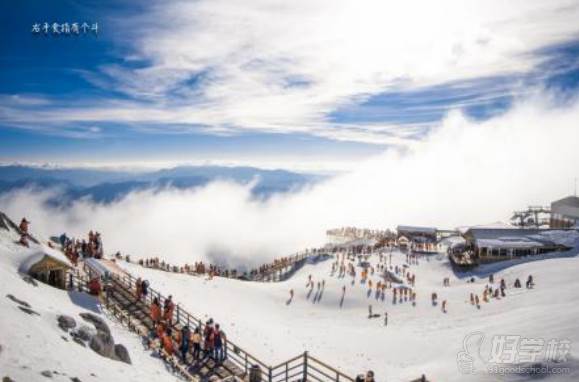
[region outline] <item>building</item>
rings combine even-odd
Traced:
[[[575,196],[570,196],[551,203],[551,211],[550,228],[579,228],[579,197]]]
[[[59,256],[59,254],[52,255],[45,252],[38,252],[31,255],[21,264],[20,271],[29,275],[37,280],[57,288],[66,289],[68,276],[72,269],[72,267],[64,256],[65,255]]]
[[[459,254],[455,254],[451,256],[455,263],[462,265],[488,263],[497,261],[515,259],[528,256],[543,254],[556,251],[563,251],[571,248],[554,241],[553,230],[537,229],[509,228],[470,228],[463,235],[465,239],[464,251]]]
[[[407,248],[420,253],[437,253],[437,229],[433,227],[400,226],[397,226],[397,242],[400,248]]]

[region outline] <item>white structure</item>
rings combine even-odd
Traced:
[[[551,203],[551,219],[550,224],[551,228],[579,228],[579,197],[575,196],[570,196]]]

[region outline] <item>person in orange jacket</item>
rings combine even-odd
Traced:
[[[171,357],[174,353],[174,349],[173,342],[171,335],[171,329],[167,328],[166,332],[163,335],[162,339],[161,339],[163,350]]]
[[[165,332],[165,327],[163,323],[162,322],[158,322],[160,323],[157,323],[155,328],[155,332],[157,336],[161,342]]]
[[[166,301],[165,299],[164,309],[164,313],[163,317],[165,321],[166,321],[171,325],[175,306],[172,300],[172,296],[169,296]]]
[[[159,303],[158,298],[154,298],[152,305],[151,303],[150,311],[150,315],[153,322],[153,323],[157,324],[161,319],[161,308]]]

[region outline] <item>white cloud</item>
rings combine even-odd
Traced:
[[[325,229],[336,226],[351,225],[374,227],[393,227],[398,224],[419,224],[449,227],[508,219],[512,210],[524,207],[528,204],[541,205],[569,194],[573,187],[573,178],[579,176],[579,130],[576,125],[579,118],[579,102],[575,100],[559,106],[548,96],[538,96],[518,103],[508,112],[484,122],[472,122],[458,112],[451,112],[425,141],[416,143],[406,150],[386,152],[370,161],[359,164],[351,173],[339,176],[308,190],[274,197],[268,201],[252,200],[249,187],[229,183],[217,182],[201,189],[185,191],[136,192],[111,205],[98,205],[85,201],[80,201],[65,209],[47,207],[42,203],[51,195],[49,191],[12,193],[0,197],[0,209],[16,218],[25,215],[32,221],[32,230],[43,235],[57,234],[64,230],[70,234],[79,235],[91,229],[102,231],[107,251],[119,250],[138,256],[158,255],[173,262],[181,262],[218,257],[234,264],[257,263],[323,242]]]
[[[537,49],[578,37],[579,5],[576,0],[519,0],[506,2],[498,0],[448,0],[432,2],[413,0],[399,2],[346,0],[342,1],[328,0],[251,0],[242,2],[227,0],[201,0],[197,1],[158,1],[136,18],[118,20],[117,42],[127,50],[127,65],[105,65],[101,72],[88,74],[87,78],[99,86],[126,93],[133,101],[107,102],[32,110],[20,110],[17,114],[4,111],[5,119],[22,123],[45,122],[54,124],[63,123],[111,121],[125,123],[178,125],[182,128],[219,134],[235,131],[259,131],[283,133],[303,133],[343,140],[390,144],[399,142],[380,131],[390,126],[377,124],[342,125],[329,120],[329,114],[341,107],[358,103],[380,92],[396,90],[400,91],[485,77],[526,73],[537,67],[542,58],[534,53]],[[404,130],[408,126],[398,125],[397,130]],[[503,89],[509,95],[513,89]]]

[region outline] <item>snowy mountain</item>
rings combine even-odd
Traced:
[[[419,257],[416,262],[400,252],[385,253],[382,262],[378,254],[371,255],[365,261],[377,271],[361,282],[362,263],[353,262],[357,275],[340,277],[332,269],[333,259],[305,265],[286,282],[264,283],[164,272],[121,261],[117,264],[131,274],[148,280],[151,287],[173,297],[180,307],[203,319],[212,318],[221,325],[228,337],[265,362],[274,365],[307,351],[353,377],[370,369],[376,373],[377,381],[412,381],[424,373],[430,381],[524,381],[537,379],[553,381],[576,381],[579,377],[579,277],[579,233],[569,230],[563,240],[576,246],[572,251],[516,262],[500,263],[481,267],[469,273],[455,273],[445,256]],[[167,371],[161,362],[144,349],[139,338],[109,318],[93,298],[77,292],[66,292],[39,283],[34,287],[17,272],[31,255],[54,250],[43,245],[24,248],[15,243],[19,237],[15,232],[0,228],[0,294],[13,297],[0,299],[0,346],[0,377],[8,376],[15,381],[42,381],[48,379],[40,373],[49,371],[53,380],[109,381],[114,380],[154,381],[175,380],[175,376]],[[132,365],[105,358],[76,343],[70,334],[59,328],[57,319],[60,314],[74,317],[78,326],[89,325],[78,316],[83,312],[91,312],[106,322],[116,343],[122,343],[129,352]],[[490,373],[496,341],[502,336],[522,342],[528,338],[544,345],[531,361],[522,347],[518,348],[516,361],[502,362],[504,374]],[[393,300],[392,288],[386,288],[384,298],[369,287],[383,281],[378,267],[385,264],[404,281],[394,287],[416,291],[416,305],[407,299]],[[481,296],[487,284],[498,289],[501,278],[506,282],[506,296],[480,302],[480,309],[468,302],[471,293]],[[527,371],[513,372],[511,368],[532,365],[563,368],[562,374],[534,375]],[[558,359],[550,360],[547,345],[553,341],[557,344],[570,344],[569,349],[559,349]],[[403,269],[416,276],[415,287],[402,275]],[[534,287],[526,289],[524,285],[529,275],[533,275]],[[431,304],[431,293],[438,294],[438,304]],[[517,278],[524,284],[522,288],[512,287]],[[450,286],[443,286],[443,278],[449,278]],[[369,305],[376,318],[368,318]],[[311,276],[315,287],[306,287]],[[445,313],[441,308],[442,301],[447,301]],[[386,311],[388,315],[387,327],[383,324]],[[495,283],[488,284],[491,273]]]
[[[183,189],[200,187],[216,180],[224,180],[242,184],[254,183],[252,190],[254,195],[264,197],[279,193],[295,190],[317,182],[323,178],[317,175],[297,173],[283,170],[267,170],[251,167],[197,166],[183,166],[153,171],[132,172],[128,171],[80,168],[76,169],[69,169],[45,167],[16,166],[0,166],[0,193],[27,188],[34,188],[38,189],[53,188],[59,190],[59,198],[51,201],[56,204],[88,197],[97,202],[110,202],[134,191],[172,187]]]
[[[25,248],[17,244],[20,236],[13,230],[6,230],[0,227],[0,368],[0,377],[15,381],[132,381],[139,382],[151,380],[160,381],[176,381],[175,377],[168,373],[160,360],[152,358],[149,353],[144,352],[140,339],[109,318],[102,310],[96,298],[80,292],[67,292],[39,282],[33,283],[19,271],[25,264],[40,253],[49,253],[53,256],[59,256],[57,252],[44,245],[31,244],[30,248]],[[77,330],[94,331],[93,325],[81,318],[80,313],[91,313],[102,319],[106,324],[115,343],[123,345],[128,351],[132,364],[106,358],[94,352],[86,344],[82,344],[71,335],[72,331],[65,331],[59,327],[58,317],[62,315],[68,316],[75,321]]]

